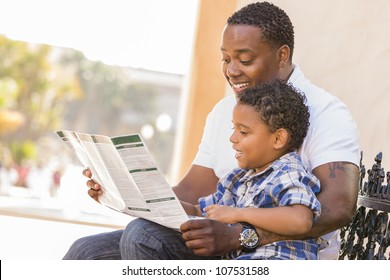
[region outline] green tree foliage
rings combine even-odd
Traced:
[[[144,124],[154,124],[157,116],[161,113],[162,104],[158,104],[161,94],[161,89],[147,81],[143,82],[140,71],[133,72],[129,69],[103,64],[102,62],[89,60],[80,52],[73,49],[56,48],[46,45],[33,45],[23,42],[10,40],[0,35],[0,127],[1,125],[1,111],[6,109],[19,112],[25,118],[22,126],[7,133],[0,133],[0,146],[6,147],[11,153],[13,158],[19,163],[24,159],[33,158],[37,156],[36,146],[43,136],[50,134],[55,137],[53,130],[64,129],[111,135],[117,135],[139,131]],[[168,135],[156,135],[153,141],[161,143],[172,143],[173,131]],[[40,155],[48,160],[48,155]],[[162,150],[156,153],[163,156]],[[162,149],[168,153],[171,149]]]
[[[72,75],[69,75],[54,66],[52,52],[52,47],[45,45],[34,45],[23,42],[11,40],[3,36],[0,36],[0,110],[11,109],[21,113],[24,117],[24,122],[20,128],[10,133],[3,133],[1,141],[5,147],[12,147],[13,154],[16,161],[20,161],[25,157],[34,154],[31,150],[31,143],[34,143],[48,131],[58,128],[58,126],[65,109],[66,100],[75,98],[81,94],[77,81],[73,79]],[[26,150],[31,151],[26,154],[22,152]]]
[[[132,81],[131,77],[124,68],[106,65],[101,62],[88,60],[82,53],[69,50],[63,54],[60,62],[62,67],[71,68],[78,80],[84,95],[82,103],[77,100],[68,104],[69,109],[65,117],[68,124],[72,125],[69,129],[76,130],[80,130],[92,133],[101,133],[109,135],[115,135],[123,133],[135,132],[139,132],[140,127],[144,124],[152,121],[156,116],[156,98],[157,94],[149,84]]]

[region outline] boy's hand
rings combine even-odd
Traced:
[[[238,222],[240,222],[235,219],[235,213],[236,215],[238,209],[237,208],[221,205],[214,204],[214,205],[209,206],[204,209],[206,212],[206,218],[217,220],[223,223],[230,224],[234,224]]]

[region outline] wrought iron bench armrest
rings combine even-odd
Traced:
[[[381,259],[390,259],[390,225],[389,221],[390,205],[390,171],[386,175],[386,182],[384,185],[385,176],[384,170],[381,166],[382,156],[380,152],[375,159],[376,163],[373,165],[372,169],[368,171],[368,180],[364,183],[364,178],[366,174],[364,165],[360,164],[360,179],[359,194],[357,202],[358,207],[355,215],[351,223],[347,226],[342,228],[340,233],[341,245],[339,256],[339,260],[346,259]]]

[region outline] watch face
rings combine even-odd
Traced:
[[[243,244],[245,247],[252,248],[256,247],[259,241],[258,235],[254,229],[245,229],[242,233],[241,239]]]

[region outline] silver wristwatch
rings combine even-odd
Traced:
[[[259,243],[259,236],[253,226],[247,223],[240,223],[242,226],[242,231],[241,231],[239,240],[242,248],[242,251],[247,252],[251,252],[255,251]]]

